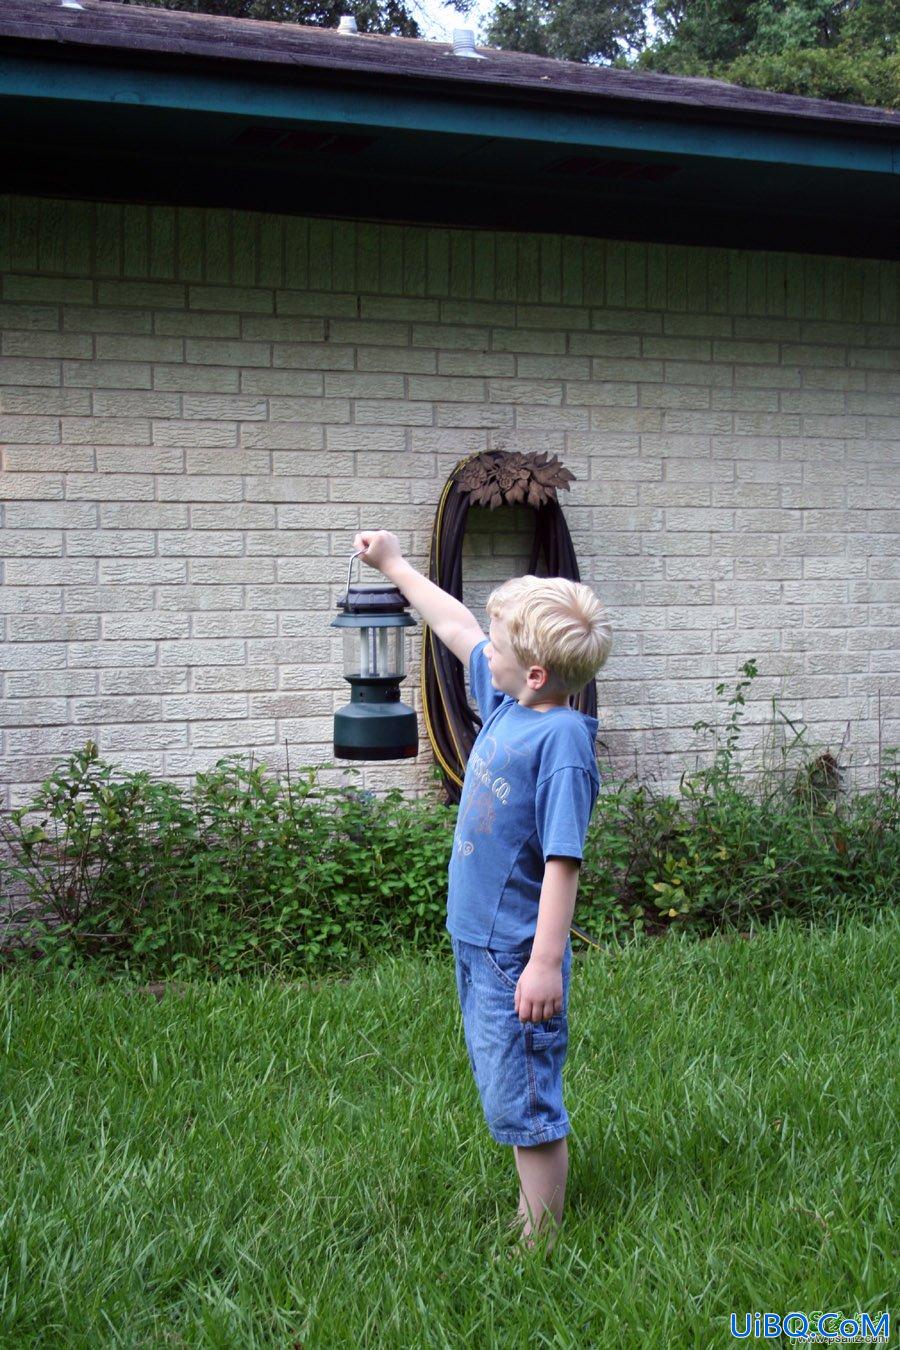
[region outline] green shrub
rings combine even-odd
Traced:
[[[793,728],[793,740],[782,748],[780,766],[765,768],[750,781],[738,771],[737,752],[745,694],[758,672],[753,660],[747,662],[729,705],[732,711],[709,766],[681,776],[680,797],[654,795],[650,785],[624,783],[600,795],[589,829],[579,893],[578,923],[589,931],[634,929],[657,933],[673,925],[705,935],[722,926],[745,928],[779,914],[807,921],[826,920],[850,909],[865,914],[896,901],[900,859],[900,775],[895,766],[896,752],[889,751],[877,791],[850,796],[843,788],[843,770],[832,753],[804,754],[804,731]],[[715,730],[703,721],[693,729]]]
[[[328,967],[386,944],[433,942],[445,915],[445,881],[456,812],[424,802],[407,802],[399,788],[379,798],[356,789],[320,787],[314,767],[282,780],[267,774],[265,765],[231,756],[196,778],[191,796],[170,783],[152,781],[143,773],[115,776],[90,742],[44,783],[29,806],[11,812],[4,832],[8,856],[2,865],[9,887],[21,897],[9,903],[13,932],[7,938],[6,957],[70,965],[84,956],[107,965],[154,973],[228,975],[256,969]]]
[[[379,797],[351,786],[323,787],[313,767],[277,778],[261,763],[230,756],[197,776],[190,792],[142,773],[117,774],[90,742],[44,783],[33,801],[1,821],[6,856],[0,861],[9,917],[3,959],[67,966],[89,959],[112,970],[158,976],[228,975],[277,970],[289,973],[340,968],[388,946],[428,946],[444,940],[447,868],[458,808],[407,798],[396,788]],[[717,746],[709,766],[682,775],[679,795],[655,793],[650,783],[604,784],[588,831],[575,922],[590,934],[613,937],[683,928],[702,936],[722,927],[745,928],[779,914],[819,923],[849,910],[866,913],[895,902],[900,862],[900,780],[891,751],[876,791],[851,795],[844,788],[841,764],[829,753],[811,755],[796,729],[777,769],[750,777],[737,767],[741,715],[757,665],[745,663],[723,735],[702,721],[694,729],[714,731]]]

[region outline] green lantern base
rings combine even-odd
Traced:
[[[358,760],[389,760],[415,757],[418,752],[418,730],[415,710],[397,701],[383,702],[364,702],[355,700],[335,713],[334,722],[333,749],[335,758]],[[358,694],[354,686],[353,695]]]

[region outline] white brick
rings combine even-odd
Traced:
[[[248,697],[245,693],[231,694],[218,694],[206,692],[166,697],[162,699],[162,716],[169,721],[192,721],[202,718],[229,719],[246,718],[248,709]]]
[[[38,671],[60,669],[66,665],[66,647],[57,641],[42,642],[26,639],[16,643],[11,636],[11,640],[4,645],[3,656],[3,664],[7,671],[19,670]]]
[[[240,315],[179,312],[175,311],[159,311],[153,315],[153,324],[155,332],[162,335],[198,337],[239,337],[241,333],[241,320]],[[247,336],[261,336],[258,334],[252,334],[245,331]]]
[[[0,379],[4,384],[31,386],[58,386],[61,382],[61,363],[57,361],[33,359],[0,358]]]
[[[258,425],[245,425],[242,429],[241,444],[248,449],[320,449],[324,440],[324,430],[322,426],[297,423],[292,421],[278,422],[273,421]]]
[[[197,504],[191,507],[191,527],[195,530],[213,530],[221,532],[233,529],[246,530],[263,529],[276,525],[276,510],[275,505],[237,502],[227,507]],[[321,523],[321,509],[317,520]]]
[[[310,715],[313,711],[327,712],[328,706],[324,699],[314,705],[312,696],[307,695],[306,702],[311,706],[308,714],[301,719],[292,721],[285,720],[278,724],[278,737],[282,740],[286,739],[293,745],[304,745],[326,742],[333,733],[333,724],[331,715],[317,717]]]
[[[49,697],[53,695],[65,696],[91,693],[96,689],[97,677],[93,671],[84,671],[57,669],[46,670],[39,669],[19,673],[11,673],[6,676],[6,691],[10,699]]]
[[[60,441],[60,433],[61,419],[54,417],[2,415],[0,419],[0,439],[7,441],[27,442],[31,444],[54,444]]]
[[[88,415],[91,411],[91,393],[87,391],[80,391],[40,388],[8,388],[0,391],[0,411],[11,414],[34,415]]]
[[[342,423],[349,420],[349,403],[347,398],[292,398],[272,397],[269,403],[270,415],[272,421],[301,421],[301,423]],[[259,428],[247,427],[247,433],[255,432]],[[366,421],[366,417],[360,415],[360,421]],[[359,404],[360,408],[367,405]]]
[[[151,475],[103,474],[81,474],[71,473],[66,477],[66,493],[70,499],[108,502],[118,500],[131,502],[140,501],[152,501],[155,494],[154,480]]]
[[[260,719],[252,720],[241,718],[228,722],[200,721],[190,723],[190,743],[192,747],[204,748],[229,747],[238,747],[249,752],[254,746],[274,741],[276,737],[276,725],[273,720],[265,721]]]
[[[85,699],[73,698],[71,708],[71,720],[76,723],[85,722],[104,724],[128,721],[146,722],[158,720],[161,716],[162,702],[161,698],[145,697],[98,697]]]
[[[95,738],[96,729],[74,725],[63,727],[46,727],[22,729],[11,729],[6,736],[6,754],[12,757],[23,755],[31,757],[35,755],[49,755],[60,757],[82,748],[86,740]]]
[[[317,478],[282,475],[247,477],[244,481],[244,496],[247,501],[284,502],[302,502],[325,501],[328,488],[327,480]]]
[[[156,588],[157,598],[156,602],[158,610],[165,611],[239,609],[243,603],[242,587],[238,585],[207,586],[189,585],[161,586]]]
[[[438,324],[432,325],[416,325],[412,326],[411,342],[413,347],[423,347],[448,350],[476,350],[487,351],[490,345],[490,330],[486,327],[458,326],[446,327]]]
[[[164,614],[151,611],[139,613],[126,613],[103,616],[103,636],[106,641],[137,640],[144,638],[166,638],[187,637],[189,633],[189,619],[187,615],[179,613]]]
[[[281,343],[310,343],[309,350],[315,350],[322,342],[324,335],[324,323],[322,319],[283,316],[279,317],[248,315],[243,315],[240,320],[242,337],[249,340],[256,339]]]
[[[88,528],[97,524],[97,505],[55,502],[38,503],[26,502],[8,502],[4,508],[4,525],[13,530],[31,530],[45,532],[49,530],[63,530],[71,528]]]
[[[316,558],[321,574],[323,556],[327,555],[330,545],[330,538],[326,533],[307,530],[288,531],[283,527],[278,530],[248,532],[246,539],[246,550],[249,557],[273,557],[280,558],[301,556]],[[355,532],[359,525],[356,524],[349,528]]]
[[[115,610],[152,609],[153,600],[151,586],[70,586],[66,593],[66,609],[76,613],[99,614]]]
[[[435,365],[425,366],[425,362],[429,360],[436,363],[438,373],[443,376],[468,376],[482,378],[493,376],[512,376],[516,374],[516,360],[513,354],[458,351],[438,353],[417,352],[410,355],[420,363],[414,367],[405,363],[398,363],[394,368],[399,370],[408,369],[416,373],[434,373]]]
[[[0,499],[9,501],[13,499],[34,500],[45,500],[62,499],[64,495],[64,480],[61,475],[3,472],[0,476]]]
[[[34,483],[37,477],[70,471],[89,471],[95,467],[95,451],[90,448],[76,448],[58,445],[50,446],[20,446],[8,447],[3,450],[3,465],[5,470],[18,473],[25,472],[31,475],[30,481]],[[3,481],[2,497],[9,497],[23,494],[8,490],[13,486]],[[47,497],[48,493],[34,493],[39,497]],[[54,483],[63,481],[54,478],[47,480]]]
[[[212,449],[186,450],[184,468],[186,475],[223,475],[260,474],[270,470],[271,456],[269,451],[240,448],[234,450]]]
[[[89,358],[93,356],[93,343],[91,338],[87,336],[54,332],[13,332],[5,332],[2,337],[2,351],[4,356],[25,356],[48,357]]]
[[[94,392],[92,396],[93,411],[97,416],[108,417],[178,417],[180,413],[180,398],[177,394],[161,393],[127,392]]]
[[[361,346],[357,350],[357,364],[360,371],[384,371],[422,374],[435,373],[438,369],[438,354],[433,351],[412,349],[405,347],[376,347],[370,348]],[[444,360],[451,362],[458,356],[464,365],[470,358],[463,352],[442,354]],[[465,369],[447,369],[446,374],[466,374],[471,372]],[[342,349],[349,354],[348,369],[353,367],[352,348]],[[333,349],[336,353],[341,349]]]
[[[415,299],[411,298],[377,297],[362,295],[360,299],[361,318],[435,320],[439,318],[440,309],[439,302],[432,300]]]
[[[183,391],[198,391],[208,394],[216,392],[223,393],[236,393],[240,390],[247,393],[253,393],[253,389],[242,385],[242,372],[236,369],[206,367],[174,366],[157,365],[153,369],[155,389],[178,392]]]
[[[201,556],[224,557],[238,556],[242,554],[244,545],[244,535],[239,531],[223,532],[201,531],[196,529],[189,531],[159,531],[157,536],[159,553],[166,556],[185,557]]]
[[[0,327],[7,331],[18,330],[28,330],[32,331],[47,330],[56,331],[59,325],[59,309],[52,305],[0,304]]]
[[[185,286],[175,283],[126,281],[122,282],[100,282],[97,287],[97,301],[100,306],[115,305],[181,309],[185,307],[187,296]]]
[[[193,625],[194,636],[201,638],[257,637],[267,635],[274,636],[277,631],[277,615],[269,613],[237,612],[218,611],[209,613],[199,613],[194,616]]]
[[[412,425],[431,425],[434,419],[434,410],[431,403],[415,403],[403,401],[381,400],[360,400],[356,405],[356,420],[361,423],[369,423],[373,425],[389,424]],[[459,404],[460,409],[469,405]]]
[[[266,581],[275,579],[275,561],[263,558],[218,558],[191,560],[189,564],[182,562],[177,564],[183,571],[188,571],[192,584],[214,584],[241,583],[249,581]],[[173,576],[166,579],[172,581],[183,580],[183,577]]]
[[[62,362],[62,383],[67,386],[100,389],[150,389],[152,385],[152,369],[148,363],[142,363],[113,360],[109,361],[92,361]]]
[[[375,374],[354,372],[325,373],[324,380],[324,394],[327,399],[356,399],[381,398],[400,399],[404,398],[404,380],[402,375]],[[410,387],[410,398],[419,397]]]
[[[281,289],[275,291],[276,311],[281,314],[340,315],[353,315],[357,313],[358,303],[358,295],[302,290]]]
[[[157,488],[160,500],[168,502],[240,502],[242,497],[242,482],[239,476],[186,475],[157,479]]]
[[[54,558],[47,560],[32,558],[9,557],[4,565],[4,584],[13,587],[72,585],[88,583],[95,579],[96,563],[90,560],[76,561],[70,558]]]
[[[354,458],[352,454],[337,453],[329,451],[304,450],[294,450],[274,451],[272,455],[272,472],[274,476],[311,475],[321,474],[325,478],[348,476],[354,472]]]
[[[515,420],[514,409],[504,404],[438,404],[433,410],[434,420],[439,427],[511,427]],[[432,410],[428,404],[423,404],[420,421],[422,425],[429,424],[432,419]]]
[[[189,364],[205,366],[263,367],[271,366],[271,347],[269,343],[240,341],[194,340],[185,340],[184,360]]]
[[[247,692],[277,688],[278,672],[270,666],[248,666],[246,667],[219,667],[198,669],[193,672],[193,686],[196,690],[222,691],[238,690]]]
[[[69,647],[69,665],[76,667],[140,667],[152,666],[156,656],[156,644],[151,641],[119,641],[113,642],[107,640],[99,642],[72,642]]]
[[[106,726],[101,726],[97,738],[98,749],[101,757],[117,752],[139,750],[154,750],[186,746],[188,742],[188,728],[186,724],[168,723],[113,723]]]
[[[113,445],[124,443],[150,443],[150,419],[121,418],[102,418],[94,416],[90,418],[62,418],[62,440],[78,444]]]
[[[7,727],[27,727],[53,725],[66,721],[66,698],[11,698],[0,701],[0,725]]]
[[[3,295],[5,300],[16,301],[45,301],[59,302],[66,301],[88,303],[92,300],[94,287],[91,279],[82,279],[8,274],[3,279]]]
[[[354,369],[353,347],[321,346],[316,349],[291,344],[274,347],[273,369],[242,372],[242,389],[249,393],[322,396],[325,378],[318,371],[348,371]]]
[[[241,641],[218,641],[206,639],[194,641],[160,641],[159,646],[159,665],[194,666],[243,665],[245,660],[245,644]]]
[[[62,586],[4,586],[0,593],[0,614],[62,614]]]
[[[197,286],[188,287],[188,305],[192,310],[237,311],[242,313],[261,314],[271,314],[275,309],[274,291],[261,288],[240,288],[232,286]]]
[[[120,560],[102,560],[99,566],[99,576],[102,583],[111,583],[117,586],[171,584],[182,582],[186,579],[187,565],[182,559],[147,558]]]

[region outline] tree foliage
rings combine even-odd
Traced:
[[[639,48],[646,40],[645,6],[641,0],[499,0],[487,21],[486,40],[488,44],[499,48],[573,61],[614,60],[622,56],[628,48]]]
[[[888,107],[900,107],[900,0],[652,0],[654,36],[649,40],[644,6],[624,0],[498,0],[487,22],[486,41],[498,47],[570,60],[614,63],[675,75],[713,77],[745,85],[817,97]]]
[[[137,0],[141,5],[228,17],[336,28],[340,17],[345,14],[354,14],[361,32],[414,37],[420,36],[419,26],[403,0]],[[131,0],[106,0],[107,3],[129,4]]]

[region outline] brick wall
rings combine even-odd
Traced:
[[[347,700],[338,635],[329,627],[356,529],[370,524],[395,529],[414,563],[424,568],[439,490],[458,458],[488,448],[556,451],[578,478],[563,503],[584,576],[611,609],[616,647],[599,682],[600,754],[607,776],[636,771],[670,785],[710,742],[692,723],[724,709],[716,681],[732,690],[747,657],[759,663],[743,741],[752,764],[785,729],[770,700],[806,724],[809,744],[844,748],[859,782],[871,775],[880,746],[900,743],[897,526],[900,435],[900,267],[895,263],[277,217],[232,211],[127,206],[8,197],[0,199],[0,442],[3,456],[2,761],[5,801],[16,803],[71,750],[92,737],[108,759],[180,779],[229,752],[252,750],[274,766],[329,761],[333,710]],[[466,600],[479,615],[488,590],[527,562],[531,513],[472,511],[465,549]],[[355,782],[430,791],[433,759],[423,729],[419,761],[365,768]],[[420,707],[416,639],[405,697]]]

